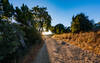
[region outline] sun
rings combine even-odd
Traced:
[[[53,33],[49,30],[48,32],[42,32],[42,35],[51,35]]]

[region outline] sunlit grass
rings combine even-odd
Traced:
[[[88,32],[76,34],[70,33],[62,34],[58,35],[54,35],[53,38],[55,38],[59,40],[63,40],[69,43],[77,46],[85,50],[88,50],[97,54],[100,54],[100,31],[96,32]]]

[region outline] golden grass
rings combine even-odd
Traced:
[[[78,34],[69,33],[63,34],[55,35],[52,37],[58,40],[62,40],[74,45],[75,45],[85,50],[88,50],[97,54],[100,54],[100,31],[96,32],[87,32],[83,33],[81,32]]]

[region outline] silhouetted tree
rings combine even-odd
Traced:
[[[9,3],[9,0],[1,0],[1,1],[3,5],[4,16],[8,17],[12,17],[13,13],[14,15],[14,10],[13,5]]]

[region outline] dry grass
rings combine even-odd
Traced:
[[[76,34],[70,33],[63,34],[57,35],[55,35],[52,37],[58,40],[62,40],[70,43],[71,44],[75,45],[85,50],[88,50],[97,54],[100,54],[100,31],[96,32],[88,32]]]

